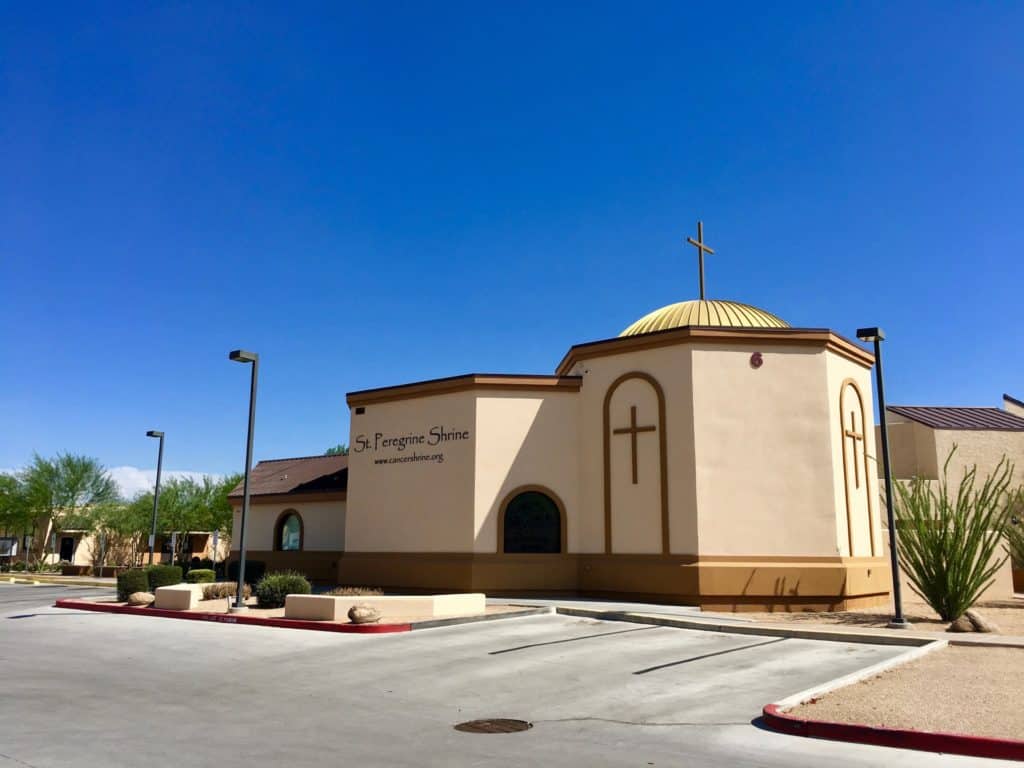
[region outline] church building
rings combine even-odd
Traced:
[[[872,354],[845,337],[825,328],[794,328],[770,312],[747,304],[703,298],[703,238],[698,234],[702,297],[656,309],[612,337],[571,346],[550,375],[472,374],[348,393],[351,423],[344,518],[344,552],[338,552],[338,583],[399,589],[481,591],[491,594],[578,594],[692,604],[720,610],[844,609],[887,602],[890,576],[881,525],[872,396]]]

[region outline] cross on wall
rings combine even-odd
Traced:
[[[851,411],[850,429],[844,429],[844,434],[845,438],[850,438],[853,442],[853,460],[855,472],[855,487],[859,488],[860,484],[859,469],[859,465],[857,453],[858,443],[863,443],[865,434],[857,432],[856,415],[855,411]]]
[[[613,429],[613,434],[617,435],[626,434],[630,434],[631,446],[632,474],[632,484],[638,484],[637,436],[639,433],[656,431],[657,427],[653,425],[638,426],[637,421],[637,406],[633,404],[630,408],[630,426],[626,427]]]

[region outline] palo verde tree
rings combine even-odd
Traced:
[[[187,477],[170,478],[161,488],[158,516],[158,530],[167,535],[177,533],[174,556],[176,561],[183,558],[187,550],[189,534],[193,533],[218,531],[221,536],[231,535],[232,513],[228,495],[241,479],[241,475],[231,475],[220,479],[205,475],[199,480]],[[130,504],[136,517],[152,513],[153,496],[151,492],[136,496]],[[144,530],[149,531],[149,521]]]
[[[956,450],[954,446],[944,464],[941,478],[937,482],[916,476],[906,484],[897,482],[895,504],[900,562],[915,590],[944,621],[954,621],[965,613],[992,582],[1007,556],[1000,544],[1012,509],[1015,493],[1011,489],[1013,466],[1004,456],[991,474],[979,479],[976,465],[967,470],[956,489],[950,487],[948,468]]]
[[[51,459],[47,459],[35,454],[31,463],[21,474],[27,506],[43,530],[56,533],[82,523],[81,516],[91,509],[113,503],[119,498],[116,484],[99,461],[87,456],[62,453]],[[46,554],[46,540],[42,544],[42,555]]]

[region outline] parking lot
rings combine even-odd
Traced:
[[[557,616],[538,616],[393,635],[362,636],[69,611],[49,607],[55,597],[98,593],[61,587],[0,585],[0,746],[0,764],[47,766],[140,766],[171,760],[201,766],[306,765],[787,766],[914,766],[996,764],[985,761],[796,738],[768,732],[755,723],[763,704],[898,654],[900,648],[706,632]],[[452,727],[466,720],[497,717],[522,718],[534,727],[518,734],[463,734]]]

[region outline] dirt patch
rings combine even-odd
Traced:
[[[832,692],[815,701],[793,709],[789,713],[802,718],[924,731],[955,733],[1014,739],[1024,739],[1024,648],[995,648],[947,647],[870,679]]]
[[[742,617],[768,623],[797,623],[805,625],[819,625],[885,628],[891,617],[891,608],[874,607],[842,612],[802,612],[742,613]],[[982,616],[998,625],[1000,634],[1024,636],[1024,599],[1016,598],[1010,600],[980,602],[974,607]],[[936,632],[945,632],[950,623],[942,621],[928,605],[915,595],[907,595],[903,601],[904,615],[913,625],[913,631]]]

